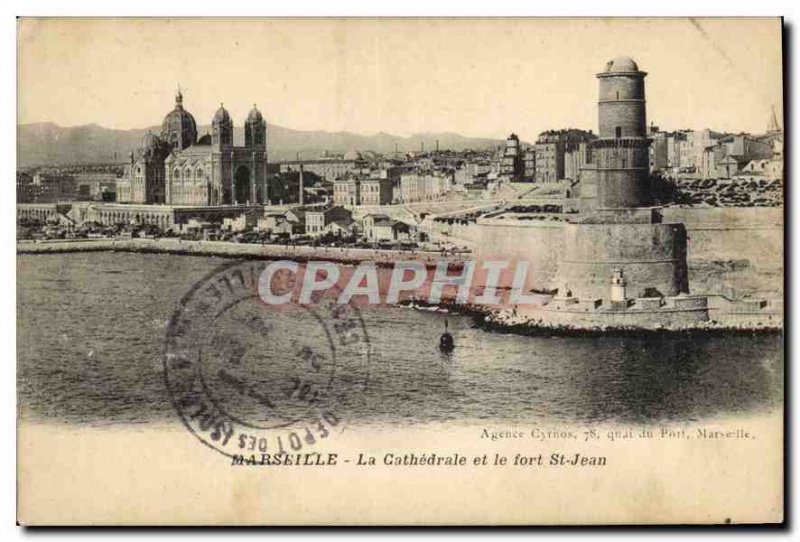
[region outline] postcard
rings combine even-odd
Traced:
[[[18,522],[23,525],[586,525],[781,524],[784,520],[784,188],[783,21],[779,18],[288,18],[22,18],[18,22],[18,95],[16,215]]]

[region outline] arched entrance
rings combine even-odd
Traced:
[[[234,177],[234,204],[244,204],[251,201],[251,177],[250,170],[244,166],[239,166],[236,170]]]

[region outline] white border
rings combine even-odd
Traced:
[[[793,37],[794,57],[788,58],[785,71],[793,76],[789,88],[796,88],[796,57],[798,13],[798,1],[761,0],[748,3],[721,2],[700,4],[695,0],[670,0],[666,2],[649,2],[645,0],[544,2],[537,3],[509,0],[498,2],[463,0],[451,3],[414,0],[386,3],[351,0],[291,2],[262,5],[256,2],[195,0],[183,3],[148,0],[54,0],[24,1],[12,0],[0,6],[0,59],[3,77],[0,83],[3,97],[0,109],[0,163],[6,173],[0,187],[3,209],[0,239],[5,257],[0,267],[3,322],[1,347],[3,355],[1,404],[4,445],[0,450],[2,465],[0,484],[0,529],[4,540],[21,538],[27,533],[15,525],[16,489],[15,441],[16,375],[15,331],[16,311],[15,274],[15,179],[16,89],[16,16],[319,16],[636,16],[647,17],[672,16],[785,16]],[[585,531],[551,532],[526,533],[541,538],[573,539],[590,534]],[[684,540],[699,537],[704,533],[722,534],[718,531],[683,532],[667,531],[647,534]],[[166,538],[170,532],[128,532],[124,535],[154,542]],[[793,226],[788,233],[793,257],[791,267],[796,272],[799,238]],[[504,536],[509,531],[470,532],[450,532],[447,536]],[[403,531],[391,535],[425,540],[437,534]],[[607,537],[636,536],[642,532],[599,531],[591,534]],[[232,536],[231,532],[214,531],[209,533],[183,533],[183,536]],[[250,531],[250,535],[279,539],[290,536],[279,532],[258,533]],[[798,390],[798,370],[794,369],[787,389]],[[787,392],[792,408],[792,421],[798,422],[797,401]],[[798,522],[798,497],[794,494],[791,516]],[[796,160],[798,144],[792,137],[790,165]],[[796,210],[800,196],[795,188],[791,194],[791,208]],[[799,293],[793,287],[789,310],[796,308]],[[322,533],[299,532],[293,538],[309,538]],[[59,532],[36,532],[38,537],[58,536]],[[385,532],[365,531],[361,535],[385,535]],[[333,532],[340,537],[352,536],[352,532]],[[113,533],[103,532],[101,538],[112,537]],[[794,113],[788,127],[796,125]],[[792,183],[793,177],[789,170],[787,184]],[[786,111],[795,112],[792,102]],[[76,532],[72,535],[82,536],[87,533]]]

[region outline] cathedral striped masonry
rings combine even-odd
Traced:
[[[233,123],[227,110],[221,104],[212,119],[212,132],[198,138],[196,120],[183,106],[183,95],[178,89],[174,109],[164,117],[160,136],[147,132],[141,148],[131,153],[123,177],[118,186],[118,199],[119,203],[162,204],[180,206],[248,205],[267,202],[267,170],[266,123],[255,105],[244,122],[245,146],[235,146],[233,140]]]

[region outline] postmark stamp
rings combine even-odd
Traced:
[[[205,445],[229,457],[316,453],[332,436],[343,431],[358,407],[369,378],[370,345],[366,327],[359,309],[352,303],[341,303],[336,285],[317,292],[303,304],[294,301],[276,306],[265,303],[259,293],[259,283],[271,261],[238,261],[223,265],[197,283],[180,300],[167,327],[163,364],[165,383],[172,402],[185,427]],[[294,269],[268,273],[272,290],[285,292],[292,300],[305,268],[301,264]]]

